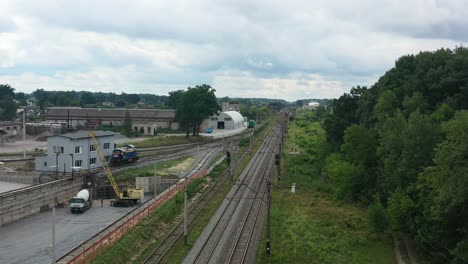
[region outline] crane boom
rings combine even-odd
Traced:
[[[93,141],[93,143],[98,154],[98,156],[106,174],[108,179],[112,186],[118,198],[119,196],[120,198],[121,191],[109,167],[106,160],[104,155],[98,143],[94,133],[90,131],[88,133],[89,137],[90,136]]]

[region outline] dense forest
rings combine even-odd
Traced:
[[[315,114],[322,122],[327,135],[327,145],[322,147],[327,150],[321,157],[323,164],[322,177],[333,183],[333,194],[338,199],[366,204],[375,211],[375,217],[388,218],[380,220],[380,229],[387,228],[409,234],[426,253],[440,263],[468,263],[468,48],[460,47],[453,50],[447,49],[404,56],[397,60],[394,68],[388,71],[371,87],[354,87],[350,92],[333,101],[329,108],[320,107]]]

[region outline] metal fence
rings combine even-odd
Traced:
[[[181,179],[160,194],[156,197],[149,200],[137,209],[131,212],[115,222],[107,228],[97,234],[89,240],[74,249],[58,260],[58,263],[71,263],[76,264],[89,263],[102,251],[115,243],[138,224],[142,221],[154,211],[167,201],[174,197],[178,192],[184,189],[185,179]],[[205,169],[194,174],[187,178],[190,180],[206,176],[208,173],[208,169]]]

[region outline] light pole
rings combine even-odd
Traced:
[[[60,152],[56,152],[56,173],[55,178],[57,181],[58,177],[58,158],[60,154]]]
[[[187,218],[187,195],[188,197],[187,190],[187,177],[185,177],[185,179],[184,184],[185,182],[184,191],[184,245],[187,245],[188,239],[188,235]]]
[[[70,154],[72,161],[71,166],[72,180],[74,177],[74,155],[73,153],[69,153],[69,156]]]

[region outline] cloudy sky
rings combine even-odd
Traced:
[[[49,90],[81,90],[111,92],[166,94],[170,91],[204,83],[212,85],[217,91],[217,96],[242,97],[262,97],[292,100],[304,98],[326,98],[337,97],[356,85],[372,85],[401,55],[445,47],[466,46],[468,41],[468,3],[464,0],[369,0],[341,1],[211,0],[162,1],[154,0],[113,1],[0,0],[0,84],[8,83],[18,91],[31,92],[38,88]]]

